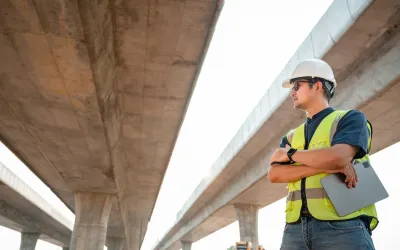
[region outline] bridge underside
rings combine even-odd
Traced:
[[[0,138],[24,163],[52,189],[69,208],[79,214],[91,212],[81,205],[86,194],[93,194],[90,199],[96,202],[104,196],[111,207],[108,213],[97,222],[108,228],[106,233],[112,236],[127,237],[129,249],[138,249],[142,242],[181,123],[216,22],[217,17],[222,5],[221,1],[117,0],[100,0],[95,2],[87,0],[26,0],[22,1],[6,0],[0,3],[0,122]],[[82,216],[77,216],[78,225]],[[75,211],[78,206],[83,211]]]

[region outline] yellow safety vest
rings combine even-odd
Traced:
[[[345,220],[361,216],[367,216],[372,219],[370,225],[371,230],[375,229],[378,223],[377,215],[375,205],[371,205],[343,217],[340,217],[337,213],[321,184],[320,179],[328,175],[330,175],[326,173],[316,175],[305,178],[305,190],[307,201],[308,210],[313,217],[319,220],[331,221],[340,220]],[[309,144],[308,149],[326,148],[331,146],[331,141],[335,133],[339,120],[349,111],[338,111],[333,112],[323,119],[317,128]],[[286,205],[286,223],[292,223],[298,221],[302,205],[301,194],[301,180],[288,184],[289,193],[288,193]],[[304,123],[287,134],[287,138],[292,147],[300,150],[304,149],[305,143]],[[356,161],[361,162],[369,161],[369,154],[360,159],[355,159]],[[368,146],[370,148],[372,135],[369,137]],[[371,131],[370,123],[367,128]]]

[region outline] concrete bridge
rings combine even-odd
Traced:
[[[106,241],[119,247],[124,240],[128,249],[138,250],[141,246],[170,157],[195,83],[213,33],[214,27],[223,4],[221,0],[188,1],[160,0],[94,0],[27,0],[21,1],[5,0],[0,2],[0,140],[31,169],[76,215],[70,248],[87,250],[102,249]]]
[[[26,183],[20,179],[10,170],[0,162],[0,225],[21,232],[21,249],[28,250],[34,250],[37,240],[40,239],[62,247],[65,250],[69,248],[73,225],[73,221],[70,221],[64,216],[54,207],[46,201]]]
[[[274,150],[278,147],[282,136],[305,120],[302,112],[294,110],[289,94],[289,90],[281,88],[282,81],[286,79],[300,61],[309,58],[321,58],[328,62],[334,70],[338,85],[337,91],[330,104],[337,109],[360,109],[372,123],[374,129],[372,154],[400,140],[400,134],[392,132],[400,130],[400,108],[398,104],[400,97],[400,3],[394,0],[364,1],[335,0],[321,19],[304,41],[257,105],[223,152],[213,165],[207,177],[200,182],[191,196],[177,215],[176,221],[160,241],[155,244],[154,250],[165,250],[190,249],[192,243],[238,220],[240,228],[240,240],[258,244],[257,220],[258,210],[284,197],[287,192],[285,184],[271,184],[268,180],[269,159]]]

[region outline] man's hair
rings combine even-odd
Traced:
[[[324,79],[320,78],[312,78],[310,82],[309,80],[309,88],[311,89],[313,85],[319,81],[322,83],[323,91],[324,91],[323,93],[329,104],[331,98],[333,97],[333,89],[332,92],[332,96],[329,89],[328,90],[328,85],[331,88],[333,88],[333,84],[330,82]]]

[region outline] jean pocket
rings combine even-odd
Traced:
[[[287,232],[289,228],[289,226],[290,225],[286,224],[285,223],[284,232]]]
[[[362,226],[361,224],[362,222],[360,220],[356,219],[357,220],[339,221],[327,221],[326,224],[328,228],[339,231],[351,231],[362,230]]]

